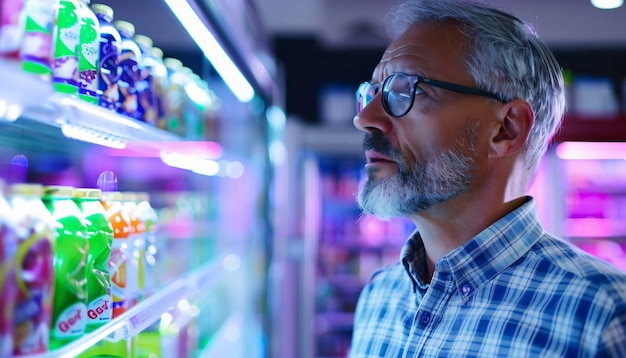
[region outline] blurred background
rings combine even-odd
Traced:
[[[122,296],[131,298],[126,311],[73,336],[59,339],[54,332],[56,312],[36,322],[48,320],[51,330],[41,333],[57,345],[32,345],[23,349],[14,317],[0,316],[2,343],[0,356],[93,357],[105,354],[123,357],[345,357],[349,348],[354,310],[360,289],[375,269],[398,260],[401,246],[414,227],[404,219],[385,222],[360,214],[353,197],[363,176],[362,134],[352,126],[355,86],[368,79],[389,41],[385,25],[385,13],[400,1],[362,0],[99,0],[75,15],[74,25],[59,20],[74,0],[2,0],[0,8],[0,177],[4,187],[0,208],[3,273],[24,264],[16,250],[43,257],[47,254],[20,247],[26,242],[6,234],[22,218],[14,206],[18,183],[36,184],[46,193],[53,187],[92,188],[147,197],[155,213],[153,231],[130,226],[131,239],[114,237],[112,244],[129,246],[127,264],[139,285]],[[568,107],[564,123],[545,158],[530,193],[536,196],[544,228],[626,271],[626,6],[602,10],[587,0],[492,0],[494,4],[530,22],[558,58],[566,78]],[[102,102],[103,89],[92,94],[58,84],[68,83],[57,61],[62,54],[56,37],[83,44],[83,34],[69,32],[80,28],[89,9],[95,14],[95,3],[109,6],[108,21],[99,20],[99,42],[111,26],[126,34],[117,61],[104,60],[102,47],[95,75],[111,63],[120,68],[115,91],[122,99],[110,109]],[[32,48],[46,41],[53,55],[43,61]],[[45,10],[29,18],[24,10],[36,2]],[[67,276],[55,266],[56,281]],[[19,298],[4,302],[19,308]],[[10,283],[1,282],[4,292],[10,292]],[[2,210],[5,198],[11,207]],[[154,282],[149,291],[144,281]]]

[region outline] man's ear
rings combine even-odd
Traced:
[[[525,100],[517,99],[504,104],[498,114],[498,120],[492,132],[492,136],[489,143],[490,146],[489,157],[498,157],[511,155],[517,153],[522,150],[527,140],[534,122],[534,113],[529,103]]]

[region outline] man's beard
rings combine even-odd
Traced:
[[[478,123],[473,121],[467,125],[464,136],[459,140],[459,149],[450,149],[442,153],[439,157],[427,162],[416,161],[409,165],[398,149],[393,147],[389,141],[379,132],[365,134],[363,145],[365,150],[371,149],[390,157],[398,164],[398,172],[389,178],[375,179],[376,168],[370,168],[367,173],[368,179],[362,184],[358,194],[358,203],[364,213],[371,214],[383,220],[398,217],[407,217],[428,209],[435,205],[457,197],[469,191],[473,176],[477,156],[476,147]]]

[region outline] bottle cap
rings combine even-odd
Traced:
[[[76,188],[74,192],[74,197],[77,198],[87,198],[100,199],[102,196],[102,192],[100,189],[92,188]]]
[[[179,69],[183,67],[183,63],[179,59],[167,57],[163,59],[165,66],[171,69]]]
[[[44,186],[44,192],[43,197],[66,198],[74,198],[74,191],[75,191],[74,187],[68,186],[56,185]]]
[[[90,7],[95,14],[100,14],[112,19],[114,15],[114,11],[113,10],[110,6],[103,4],[92,4]]]
[[[144,35],[138,34],[133,38],[138,45],[146,52],[150,52],[151,49],[153,45],[153,40],[149,37]]]
[[[113,24],[119,31],[124,33],[129,37],[133,37],[135,33],[135,26],[131,23],[127,21],[121,20],[117,20],[113,22]]]
[[[10,195],[30,196],[34,196],[41,197],[43,194],[43,187],[41,184],[31,183],[18,183],[10,185],[9,191]]]

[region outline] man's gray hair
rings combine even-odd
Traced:
[[[397,37],[414,24],[422,22],[431,22],[440,23],[452,20],[458,23],[460,31],[467,37],[465,65],[474,79],[476,87],[499,94],[510,99],[523,99],[529,102],[534,112],[535,121],[526,144],[526,167],[534,174],[552,138],[560,126],[565,109],[564,83],[560,65],[545,43],[539,39],[533,27],[507,12],[479,2],[470,0],[409,0],[396,7],[391,14],[389,28],[393,37]]]

